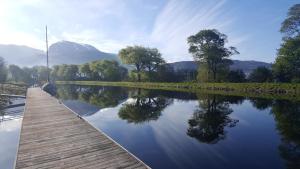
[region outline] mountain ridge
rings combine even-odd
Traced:
[[[51,66],[59,64],[82,64],[96,60],[102,60],[104,59],[120,61],[116,54],[111,53],[107,53],[99,50],[95,47],[91,45],[87,44],[78,43],[69,41],[59,41],[49,46],[49,61]],[[4,45],[0,44],[0,55],[6,60],[7,64],[15,64],[21,66],[26,66],[45,65],[46,61],[45,52],[41,50],[33,48],[23,45]],[[271,64],[266,62],[249,60],[249,61],[233,60],[233,63],[230,68],[234,70],[238,69],[242,69],[247,75],[254,69],[260,66],[264,66],[270,68]],[[177,61],[179,62],[168,63],[166,64],[172,67],[175,71],[188,70],[197,70],[198,66],[196,62],[192,61]],[[123,65],[128,68],[131,69],[131,67],[127,65]]]

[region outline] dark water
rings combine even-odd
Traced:
[[[152,168],[171,169],[179,168],[198,169],[283,169],[295,169],[300,168],[300,103],[295,101],[261,99],[203,94],[197,94],[156,90],[131,89],[116,87],[69,86],[68,86],[59,86],[58,91],[58,97],[63,100],[66,105],[85,118],[95,126],[103,131],[143,161]]]

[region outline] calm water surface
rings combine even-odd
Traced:
[[[58,96],[68,106],[95,126],[103,131],[151,167],[155,169],[169,169],[183,168],[194,169],[224,169],[296,169],[300,168],[300,103],[296,101],[276,100],[201,94],[155,90],[132,89],[117,87],[67,86],[58,86]],[[18,143],[23,107],[0,111],[0,169],[9,169],[13,168]],[[23,102],[19,100],[14,102]]]
[[[0,104],[0,169],[12,169],[14,166],[15,159],[19,140],[19,137],[23,114],[24,106],[20,106],[12,108],[2,109],[7,106],[8,106],[9,103],[6,104],[2,102]],[[20,104],[20,103],[24,103],[24,99],[10,99],[9,101],[11,105]]]
[[[151,167],[164,169],[168,168],[211,169],[249,169],[293,169],[300,168],[300,103],[291,101],[250,98],[202,94],[197,94],[156,90],[150,90],[132,89],[117,87],[73,86],[58,86],[58,97],[63,100],[66,105],[82,116],[95,126],[103,131],[143,161]]]

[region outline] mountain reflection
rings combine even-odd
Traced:
[[[224,129],[226,126],[231,127],[235,127],[238,121],[228,116],[234,111],[230,107],[230,103],[237,103],[235,104],[241,103],[245,99],[242,97],[228,97],[213,95],[202,95],[198,94],[199,104],[199,108],[195,110],[195,111],[192,117],[188,122],[190,127],[186,130],[188,135],[195,138],[201,142],[212,144],[216,143],[220,140],[224,139],[226,133]]]
[[[124,120],[127,120],[128,123],[140,123],[147,122],[152,120],[156,120],[161,116],[161,112],[169,105],[171,104],[173,100],[158,94],[158,92],[154,92],[149,90],[144,90],[139,89],[131,91],[131,96],[132,100],[130,100],[123,104],[118,113],[120,118]]]

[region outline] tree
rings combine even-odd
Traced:
[[[288,39],[284,41],[279,50],[278,49],[277,57],[273,66],[272,67],[274,75],[277,80],[281,82],[289,82],[291,81],[300,82],[300,36],[297,37]]]
[[[6,81],[7,77],[7,70],[5,62],[3,58],[1,56],[0,59],[0,83],[2,83]]]
[[[138,80],[140,83],[141,79],[141,74],[140,74],[142,70],[143,70],[145,66],[146,48],[145,48],[141,46],[129,46],[125,48],[120,50],[118,54],[124,64],[129,64],[134,65],[138,76]]]
[[[34,71],[37,72],[37,80],[40,82],[46,82],[48,79],[48,72],[51,72],[51,69],[46,67],[47,66],[36,66],[32,68],[36,70]]]
[[[271,82],[273,78],[272,77],[272,71],[269,69],[263,66],[262,67],[258,67],[251,72],[248,78],[249,81],[252,82],[256,82],[260,83],[265,82]]]
[[[159,49],[153,48],[146,48],[146,55],[144,63],[147,70],[149,72],[157,70],[158,67],[164,63],[165,63],[165,60],[161,57],[161,53],[157,50]]]
[[[205,73],[208,81],[212,81],[214,82],[219,81],[218,77],[221,73],[229,70],[229,65],[231,64],[231,60],[229,60],[230,55],[239,54],[235,47],[230,47],[226,49],[225,44],[227,41],[227,36],[221,33],[214,29],[210,30],[202,30],[196,34],[188,37],[189,51],[193,56],[194,60],[200,63],[200,69],[206,69],[199,72],[199,77]]]
[[[115,61],[107,60],[98,60],[100,61],[95,61],[90,64],[90,68],[92,72],[96,74],[98,78],[98,80],[117,81],[122,79],[122,78],[126,76],[127,72],[123,67],[119,66],[119,63]]]
[[[19,82],[23,80],[23,72],[21,68],[19,66],[15,65],[9,65],[9,72],[11,76],[11,80],[17,82]]]
[[[285,38],[289,38],[297,36],[300,34],[300,4],[296,4],[290,8],[288,14],[287,18],[284,21],[281,26],[281,27],[280,31],[285,34]]]
[[[300,82],[300,4],[295,5],[289,9],[288,16],[282,24],[280,31],[284,34],[283,42],[281,45],[280,49],[278,50],[277,57],[274,64],[272,68],[276,80],[282,82]]]
[[[228,74],[227,76],[227,80],[230,82],[239,83],[244,82],[246,81],[246,77],[245,73],[241,70],[231,70]]]
[[[137,74],[137,79],[140,83],[141,79],[141,73],[144,71],[149,73],[147,74],[151,76],[152,71],[157,71],[158,67],[165,63],[165,62],[158,50],[159,49],[153,48],[148,48],[140,46],[130,46],[128,47],[120,50],[119,55],[122,61],[122,63],[127,64],[134,65],[135,67],[135,71]]]
[[[76,65],[67,65],[65,68],[64,72],[64,76],[62,77],[65,77],[66,80],[76,80],[78,72],[78,66]]]
[[[88,79],[89,78],[91,78],[91,74],[92,72],[90,68],[90,64],[88,63],[84,63],[86,64],[80,65],[79,70],[79,71],[84,77]]]

